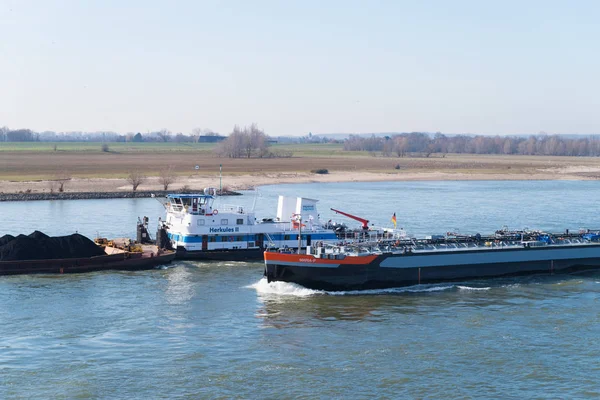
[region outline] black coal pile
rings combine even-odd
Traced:
[[[8,234],[1,237],[0,238],[0,246],[2,246],[13,240],[15,237],[11,235]]]
[[[61,236],[51,237],[39,231],[36,231],[29,235],[19,235],[15,237],[8,235],[0,237],[0,261],[40,260],[47,259],[86,258],[105,254],[103,250],[92,241],[84,236],[76,233],[68,236]]]

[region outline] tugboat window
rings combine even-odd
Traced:
[[[228,219],[221,219],[221,225],[227,225],[228,223]]]
[[[236,221],[237,225],[242,225],[243,223],[243,219],[237,219]]]
[[[198,226],[201,226],[205,225],[205,220],[203,219],[199,219],[197,222]]]

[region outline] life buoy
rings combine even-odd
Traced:
[[[213,210],[213,215],[217,215],[218,214],[218,210],[214,209],[216,210]]]

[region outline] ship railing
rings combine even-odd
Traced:
[[[184,206],[180,204],[170,204],[169,209],[169,211],[174,212],[180,212],[182,211]]]
[[[175,204],[170,204],[168,209],[167,210],[168,212],[177,213],[188,213],[192,215],[205,215],[206,211],[205,207],[201,207],[199,206],[195,208],[189,205]]]
[[[244,214],[245,212],[244,208],[243,206],[227,204],[222,204],[224,205],[219,205],[218,209],[220,213],[227,213]]]
[[[318,223],[311,223],[307,221],[306,222],[302,222],[301,233],[312,232],[325,232],[325,231],[329,232],[330,230],[324,228]],[[299,230],[295,223],[290,222],[286,221],[276,221],[277,227],[287,232],[291,233],[298,232]]]

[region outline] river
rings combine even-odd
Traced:
[[[261,278],[262,263],[177,262],[166,268],[149,271],[0,277],[0,398],[471,398],[595,398],[599,397],[600,273],[486,280],[351,293],[323,293],[288,284],[268,284]],[[395,211],[399,225],[416,236],[451,231],[489,233],[505,225],[514,228],[533,227],[556,231],[600,228],[597,200],[600,187],[593,181],[500,182],[398,182],[277,185],[221,201],[255,207],[258,217],[275,215],[278,194],[297,195],[319,199],[320,218],[355,223],[328,210],[332,207],[370,219],[372,224],[390,226]],[[136,217],[147,215],[154,225],[164,209],[156,199],[117,199],[2,203],[0,207],[3,234],[29,233],[36,229],[52,235],[65,235],[77,231],[88,236],[134,237]]]

